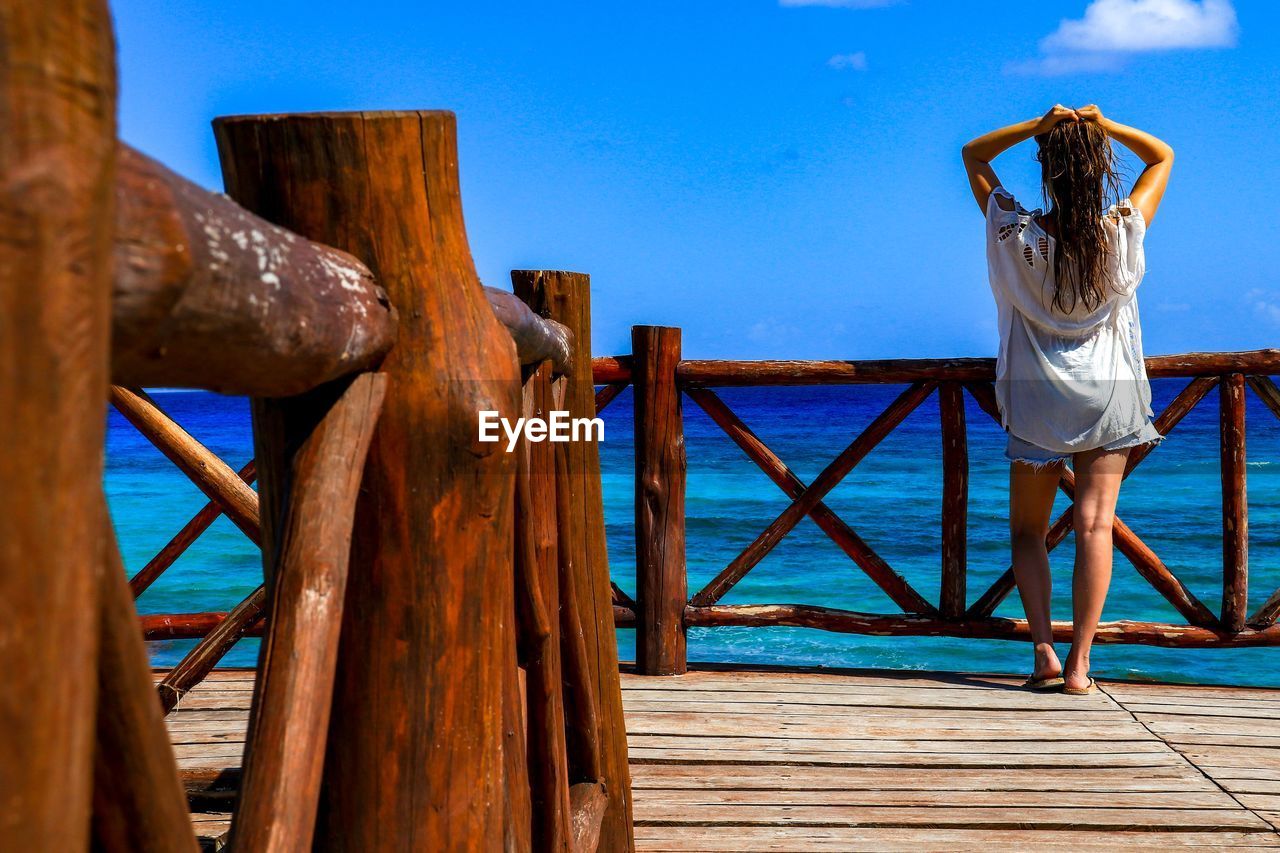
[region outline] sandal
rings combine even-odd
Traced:
[[[1094,679],[1090,676],[1087,686],[1083,688],[1068,688],[1064,686],[1062,692],[1068,695],[1089,695],[1097,692],[1098,688]]]
[[[1064,684],[1064,680],[1061,675],[1042,678],[1037,678],[1033,675],[1022,684],[1022,688],[1034,691],[1042,691],[1055,690],[1061,688]]]

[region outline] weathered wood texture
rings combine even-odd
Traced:
[[[944,618],[953,619],[960,618],[966,610],[966,577],[968,482],[969,469],[963,386],[954,382],[944,382],[939,387],[939,398],[942,444],[942,489],[940,610]]]
[[[245,635],[250,627],[261,620],[267,599],[266,586],[259,586],[221,620],[217,622],[166,676],[158,686],[161,706],[166,713],[172,710],[193,687],[201,682],[234,645]]]
[[[571,780],[602,780],[604,774],[601,738],[601,707],[597,699],[598,672],[595,657],[587,646],[584,616],[591,617],[578,591],[578,580],[571,561],[566,555],[580,526],[573,522],[572,503],[568,455],[562,448],[557,448],[555,455],[555,486],[558,568],[557,580],[561,591],[560,612],[561,655],[565,701],[567,763]],[[563,397],[557,397],[555,405],[563,407]]]
[[[366,455],[385,393],[385,376],[365,373],[330,390],[337,397],[312,426],[292,460],[292,490],[287,503],[271,597],[271,614],[259,664],[262,674],[252,714],[241,798],[232,831],[233,842],[245,851],[288,851],[309,849],[312,842],[327,735],[355,506]]]
[[[197,849],[189,818],[186,798],[179,779],[173,749],[166,735],[161,708],[156,700],[148,658],[137,625],[136,613],[104,500],[99,514],[103,530],[100,581],[100,635],[97,674],[98,712],[94,748],[93,849],[109,853],[173,853]]]
[[[208,497],[220,506],[229,519],[256,544],[260,544],[258,495],[236,472],[166,415],[152,399],[141,390],[112,386],[110,390],[110,402],[126,419],[187,476]]]
[[[691,385],[721,387],[744,386],[863,384],[886,384],[931,381],[989,382],[995,380],[995,358],[953,358],[949,359],[898,359],[842,361],[777,361],[684,360],[677,370],[680,381]],[[1145,359],[1148,375],[1153,378],[1222,375],[1239,372],[1269,374],[1280,373],[1280,349],[1266,349],[1257,351],[1193,353],[1149,357]],[[624,357],[604,357],[595,361],[595,377],[599,384],[629,379],[630,364]]]
[[[596,851],[599,847],[601,830],[603,818],[608,806],[608,797],[604,784],[585,782],[574,785],[570,792],[572,820],[572,850],[577,851]]]
[[[556,516],[555,448],[550,442],[522,442],[519,448],[515,517],[516,543],[515,547],[516,613],[526,673],[527,769],[531,798],[531,847],[538,851],[566,851],[571,850],[569,784],[559,621],[561,592],[558,580],[558,550]],[[524,384],[522,416],[546,418],[552,407],[551,362],[542,363]]]
[[[1248,611],[1248,519],[1245,420],[1245,380],[1241,373],[1232,373],[1220,379],[1220,415],[1223,551],[1223,585],[1221,622],[1230,632],[1244,629]]]
[[[522,365],[535,365],[545,360],[550,360],[555,371],[562,374],[571,368],[572,334],[567,327],[553,320],[539,316],[522,300],[514,293],[486,286],[484,290],[487,299],[497,318],[509,332],[516,346],[518,357]]]
[[[139,616],[142,636],[147,641],[160,640],[190,639],[204,637],[227,619],[228,614],[224,612],[203,612],[197,613],[144,614]],[[250,624],[244,632],[243,636],[262,636],[262,621]]]
[[[115,159],[115,76],[111,22],[104,0],[0,3],[0,402],[0,605],[4,612],[0,640],[0,844],[13,850],[85,850],[89,834],[101,561],[104,531],[101,516],[101,481],[109,355],[111,224]]]
[[[1280,716],[1280,690],[1102,681],[1102,692],[1082,698],[1017,690],[1020,677],[976,674],[731,667],[694,664],[686,675],[665,679],[623,674],[622,685],[631,749],[637,848],[651,850],[976,850],[1133,851],[1185,847],[1275,849],[1280,843],[1271,823],[1280,791],[1280,739],[1273,734]],[[252,682],[252,671],[216,671],[193,695],[206,710],[182,710],[168,719],[190,791],[217,794],[233,783],[245,718]],[[218,833],[217,815],[199,815],[201,832]],[[575,786],[575,805],[587,801],[590,786]]]
[[[223,195],[204,190],[128,146],[122,144],[116,191],[115,264],[112,342],[112,380],[122,385],[196,387],[232,394],[279,397],[296,394],[343,375],[374,366],[395,340],[395,312],[365,266],[347,253],[305,240],[247,211]]]
[[[632,328],[635,458],[635,515],[637,616],[636,659],[640,672],[650,675],[679,675],[686,669],[686,644],[683,614],[688,599],[685,551],[685,488],[686,466],[682,396],[674,373],[681,356],[681,334],[679,328],[636,326]]]
[[[560,561],[571,576],[571,587],[566,587],[561,599],[575,601],[580,607],[583,644],[590,687],[598,702],[600,765],[609,801],[601,830],[600,849],[614,851],[632,848],[631,809],[624,724],[618,684],[616,635],[613,620],[598,448],[592,441],[557,445],[559,485],[564,485],[565,508],[558,513],[565,530],[560,540]],[[590,308],[589,277],[579,273],[524,270],[511,272],[515,292],[538,313],[568,326],[575,342],[571,374],[567,379],[563,406],[574,417],[592,417],[596,413],[590,351]],[[570,678],[573,659],[566,655],[566,678]],[[567,635],[564,642],[572,645],[576,639]]]
[[[467,246],[458,185],[455,121],[451,113],[423,111],[221,118],[215,124],[226,186],[234,199],[270,221],[363,258],[402,313],[397,344],[381,366],[388,378],[386,402],[372,443],[357,510],[316,839],[319,850],[393,850],[408,839],[418,849],[497,848],[504,843],[505,800],[503,739],[506,648],[512,637],[512,501],[515,459],[493,444],[478,443],[477,412],[492,409],[511,419],[518,411],[519,378],[514,345],[487,305]]]
[[[689,606],[685,613],[685,625],[702,627],[727,626],[761,627],[770,625],[816,628],[835,632],[889,636],[943,636],[1002,639],[1029,639],[1030,635],[1025,620],[990,617],[952,621],[935,617],[906,614],[871,614],[812,605],[794,604],[763,604],[759,605],[729,605]],[[1189,647],[1262,646],[1280,644],[1280,625],[1257,630],[1248,629],[1235,633],[1198,626],[1119,620],[1099,623],[1095,643],[1132,643],[1166,647]],[[1070,622],[1054,622],[1054,637],[1060,641],[1070,641]]]

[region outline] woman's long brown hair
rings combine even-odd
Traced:
[[[1102,215],[1108,204],[1120,200],[1121,180],[1108,134],[1098,123],[1083,121],[1064,121],[1057,124],[1047,133],[1036,137],[1039,147],[1037,158],[1041,164],[1043,190],[1048,214],[1054,218],[1056,250],[1054,258],[1055,290],[1053,305],[1064,313],[1070,313],[1082,302],[1090,311],[1105,302],[1109,259]]]

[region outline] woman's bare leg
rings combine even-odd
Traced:
[[[1046,540],[1051,512],[1061,473],[1061,463],[1040,467],[1013,461],[1010,468],[1010,526],[1013,570],[1032,636],[1035,658],[1033,672],[1035,678],[1055,677],[1061,673],[1062,668],[1054,650],[1050,615],[1051,579]]]
[[[1089,684],[1090,652],[1111,579],[1113,554],[1112,530],[1116,505],[1129,450],[1108,451],[1099,449],[1075,454],[1076,490],[1074,508],[1074,526],[1076,541],[1076,554],[1073,581],[1073,643],[1067,658],[1064,675],[1067,688],[1084,688]]]

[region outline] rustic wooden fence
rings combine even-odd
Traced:
[[[513,277],[520,297],[480,287],[462,223],[454,117],[442,111],[372,112],[223,118],[214,123],[228,197],[198,188],[116,140],[114,43],[104,0],[0,4],[0,528],[0,592],[7,618],[0,644],[0,804],[6,848],[26,850],[194,850],[187,795],[204,796],[215,780],[180,776],[162,719],[240,637],[263,635],[232,834],[236,849],[258,851],[403,849],[626,850],[632,847],[630,794],[595,445],[524,445],[512,453],[477,440],[478,413],[490,409],[508,418],[554,406],[592,413],[588,280],[572,273],[521,272]],[[131,580],[125,576],[102,494],[105,407],[109,401],[195,483],[210,500]],[[139,621],[133,602],[223,513],[262,550],[263,583],[226,613],[154,615]],[[140,387],[158,385],[205,389],[252,398],[254,459],[235,471],[168,418]],[[200,639],[155,685],[143,637]]]
[[[865,361],[738,361],[681,359],[679,328],[635,326],[632,356],[596,359],[597,407],[601,411],[628,385],[634,386],[636,595],[634,600],[614,585],[614,611],[618,626],[635,626],[637,669],[646,674],[674,674],[686,671],[686,629],[691,626],[798,626],[850,633],[1001,638],[1028,638],[1025,621],[992,616],[997,607],[1015,587],[1012,568],[974,598],[967,586],[967,519],[969,468],[965,395],[999,423],[993,387],[994,361],[987,359],[936,359]],[[1211,609],[1192,592],[1120,517],[1114,525],[1115,545],[1145,580],[1186,619],[1185,625],[1123,620],[1101,624],[1097,641],[1188,647],[1280,645],[1280,589],[1252,613],[1248,612],[1248,523],[1244,419],[1247,387],[1280,418],[1280,389],[1268,376],[1280,372],[1280,350],[1229,353],[1203,353],[1147,358],[1149,376],[1188,379],[1187,384],[1158,416],[1154,425],[1166,435],[1213,390],[1219,390],[1223,550],[1221,606]],[[938,598],[935,603],[898,573],[823,501],[870,452],[932,393],[938,394],[943,454]],[[792,502],[701,590],[688,594],[685,556],[683,399],[692,400]],[[740,386],[808,386],[844,384],[904,385],[908,386],[807,485],[739,418],[713,389]],[[722,599],[806,516],[819,526],[902,611],[898,613],[865,613],[801,603],[721,604]],[[1072,529],[1073,511],[1069,505],[1052,524],[1046,540],[1051,549],[1063,542]],[[1157,449],[1150,444],[1131,454],[1125,477]],[[1065,469],[1059,486],[1069,499],[1074,495],[1074,475]],[[1055,623],[1055,637],[1070,638],[1070,623]]]

